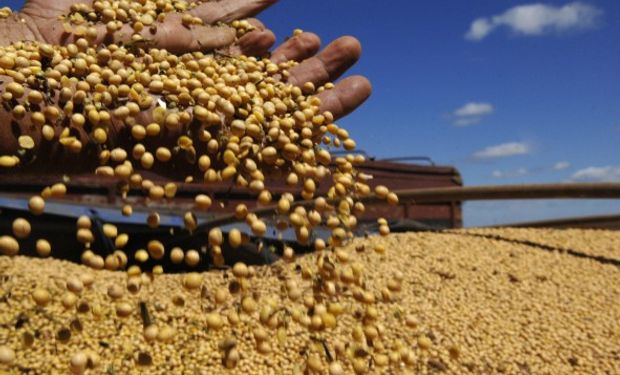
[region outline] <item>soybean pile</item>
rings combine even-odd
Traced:
[[[0,304],[2,359],[13,361],[8,373],[64,373],[69,369],[91,368],[88,373],[210,374],[214,373],[297,374],[313,373],[424,374],[436,373],[511,374],[614,374],[620,371],[620,334],[617,329],[620,314],[620,273],[618,266],[536,247],[537,239],[553,238],[581,251],[615,249],[614,259],[619,260],[620,233],[597,230],[485,229],[496,238],[479,237],[480,231],[396,234],[357,239],[335,251],[333,263],[342,283],[335,297],[319,300],[314,293],[318,254],[310,254],[289,262],[283,260],[271,266],[237,266],[227,271],[186,274],[141,275],[139,292],[127,290],[128,277],[124,273],[93,269],[60,260],[2,256],[4,302]],[[510,241],[515,234],[530,240],[530,245]],[[364,292],[357,280],[363,280]]]

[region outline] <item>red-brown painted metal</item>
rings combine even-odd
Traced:
[[[68,194],[62,199],[86,204],[120,206],[125,203],[139,206],[145,205],[158,210],[186,210],[191,208],[196,194],[201,193],[210,195],[222,204],[216,204],[210,209],[210,213],[217,214],[231,213],[237,204],[244,203],[250,208],[256,207],[256,195],[249,193],[247,189],[234,187],[229,183],[179,183],[177,195],[174,200],[164,200],[160,202],[148,202],[144,195],[136,191],[129,193],[124,202],[117,193],[118,181],[113,178],[89,175],[73,175],[65,181],[68,188]],[[462,186],[461,176],[455,168],[448,166],[420,165],[387,161],[368,160],[357,167],[359,171],[373,176],[369,186],[384,185],[393,190],[458,187]],[[438,227],[462,227],[462,213],[460,203],[450,201],[415,204],[410,201],[403,201],[397,206],[390,206],[384,202],[369,202],[362,221],[372,221],[382,217],[393,220],[406,219],[415,220]],[[0,193],[9,193],[19,196],[39,193],[44,187],[63,180],[63,176],[42,174],[13,176],[0,174]],[[299,197],[300,190],[285,185],[282,178],[273,177],[266,180],[265,184],[272,193],[275,199],[284,192],[290,192]],[[142,175],[156,183],[164,183],[164,179],[160,176],[146,172]],[[328,180],[318,184],[318,194],[325,194],[330,185]]]

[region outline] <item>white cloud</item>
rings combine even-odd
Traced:
[[[620,181],[620,166],[611,166],[597,167],[592,166],[576,171],[572,176],[572,180],[592,181],[596,181],[600,182],[607,181]]]
[[[519,168],[519,169],[511,171],[504,171],[496,170],[492,172],[492,176],[496,178],[513,178],[525,176],[531,173],[530,172],[527,168]]]
[[[511,29],[514,33],[529,36],[541,35],[551,32],[559,33],[563,32],[588,29],[597,26],[604,11],[591,5],[577,1],[561,6],[556,6],[539,3],[516,6],[507,10],[503,13],[489,17],[482,17],[474,20],[465,36],[467,40],[477,41],[481,40],[499,27],[503,26]]]
[[[460,107],[453,111],[452,116],[453,120],[453,124],[456,126],[462,127],[476,124],[480,122],[484,116],[488,116],[494,112],[494,107],[492,104],[483,102],[469,102]]]
[[[468,32],[465,35],[465,39],[477,41],[482,39],[488,35],[497,25],[495,25],[487,18],[482,17],[477,19],[473,21]]]
[[[460,118],[454,119],[453,124],[458,127],[464,127],[477,124],[481,121],[481,117],[473,117],[471,118]]]
[[[520,142],[510,142],[506,143],[487,147],[474,153],[473,156],[476,159],[489,159],[500,158],[518,155],[522,155],[530,153],[530,147],[528,144]]]
[[[470,102],[455,110],[454,113],[455,116],[463,117],[468,116],[477,116],[486,115],[492,113],[494,110],[494,106],[488,103],[474,102]]]
[[[558,171],[567,169],[572,165],[568,162],[564,161],[561,161],[554,164],[553,169]]]

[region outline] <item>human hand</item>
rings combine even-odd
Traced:
[[[278,0],[228,0],[203,3],[197,0],[190,0],[187,4],[195,7],[183,13],[169,13],[153,34],[147,27],[141,31],[143,37],[151,41],[154,48],[163,48],[175,53],[183,53],[198,50],[210,50],[232,46],[235,39],[235,31],[227,26],[217,24],[252,17],[276,2]],[[313,33],[303,33],[289,39],[273,51],[272,60],[277,63],[288,60],[307,61],[292,70],[289,83],[301,85],[306,82],[313,82],[317,87],[327,82],[336,80],[359,59],[361,48],[359,42],[351,37],[342,37],[327,46],[324,50],[317,54],[320,46],[320,39]],[[58,17],[70,13],[72,6],[83,1],[77,0],[28,0],[20,13],[35,21],[27,25],[33,33],[47,43],[56,44],[65,44],[73,41],[72,37],[65,33],[63,23]],[[323,109],[333,112],[336,118],[342,117],[355,109],[370,95],[371,87],[367,79],[354,75],[343,80],[332,90],[319,94],[323,104]],[[243,35],[232,47],[239,53],[255,56],[262,56],[275,42],[275,36],[258,21],[251,18],[250,23],[255,27],[255,31]],[[128,23],[111,36],[106,30],[106,25],[102,23],[97,26],[97,42],[121,41],[128,42],[134,31]],[[195,25],[189,28],[182,25],[183,14],[189,14],[202,20],[205,25]],[[87,5],[94,5],[92,1],[86,1]]]
[[[298,65],[292,68],[287,79],[289,83],[300,86],[307,82],[311,82],[317,87],[329,81],[335,80],[356,62],[360,55],[361,49],[358,41],[351,37],[341,37],[319,53],[320,41],[316,35],[309,33],[304,33],[288,40],[273,51],[272,60],[277,63],[288,60],[303,61]],[[336,84],[333,89],[323,91],[317,95],[321,100],[321,111],[331,111],[336,119],[342,117],[356,108],[369,96],[371,89],[368,79],[357,76],[347,78]],[[272,45],[275,39],[272,33],[259,22],[254,20],[256,31],[247,34],[240,38],[237,44],[228,46],[232,52],[258,56],[263,55]],[[259,9],[253,1],[254,8],[243,8],[244,14],[251,14]],[[16,147],[15,142],[5,142],[5,148],[9,151]],[[250,0],[237,0],[229,4],[236,4],[246,3]],[[164,34],[160,34],[159,43],[166,43]],[[146,113],[142,113],[146,118],[150,118],[148,109]],[[39,0],[30,0],[29,5],[35,4]],[[229,12],[223,19],[227,20],[231,17]],[[53,23],[53,19],[48,17],[48,22]],[[84,142],[89,138],[83,134]],[[200,8],[208,4],[203,4],[196,8]],[[73,4],[75,1],[66,1]],[[187,52],[187,49],[179,52]]]
[[[178,54],[199,50],[205,51],[226,47],[237,53],[254,56],[263,56],[275,42],[275,35],[256,19],[248,19],[255,30],[244,35],[234,42],[234,30],[229,27],[216,24],[254,16],[278,0],[228,0],[196,4],[199,0],[190,0],[187,5],[192,8],[183,13],[169,13],[162,23],[158,24],[155,32],[143,30],[141,32],[154,48],[162,48]],[[327,46],[324,50],[317,54],[320,47],[320,39],[313,33],[303,33],[289,39],[273,51],[272,60],[277,63],[288,60],[305,61],[291,71],[289,83],[300,85],[306,82],[311,82],[317,87],[327,82],[336,80],[359,59],[361,48],[358,41],[351,37],[342,37]],[[75,37],[66,33],[59,17],[69,13],[74,5],[82,2],[78,0],[60,0],[52,2],[45,0],[28,0],[20,13],[32,19],[27,24],[36,38],[51,44],[66,44],[74,41]],[[322,109],[331,111],[336,119],[348,114],[364,102],[371,92],[371,85],[365,77],[353,76],[340,81],[334,89],[323,92],[318,95],[322,102]],[[112,35],[106,31],[106,24],[100,23],[97,27],[97,39],[95,43],[129,41],[134,31],[128,23]],[[181,19],[185,13],[202,19],[204,25],[188,27],[183,26]],[[98,5],[90,1],[84,4]]]
[[[358,40],[350,36],[341,37],[332,42],[320,52],[318,52],[321,42],[318,36],[312,33],[305,32],[287,40],[273,51],[270,58],[273,62],[278,63],[289,60],[300,61],[299,65],[291,69],[288,83],[300,86],[307,82],[312,82],[317,87],[336,80],[357,62],[361,54],[361,46]],[[370,82],[364,76],[350,76],[337,83],[333,89],[323,91],[317,95],[321,100],[321,110],[332,112],[335,119],[345,116],[361,105],[370,95],[372,90]]]
[[[232,27],[221,24],[254,16],[278,0],[229,0],[204,2],[197,0],[176,2],[189,10],[167,13],[163,22],[158,22],[151,17],[147,17],[148,21],[142,22],[143,29],[137,32],[155,48],[165,49],[178,54],[195,51],[207,51],[229,46],[235,42],[235,31]],[[76,37],[66,32],[64,22],[59,17],[70,13],[77,3],[92,6],[100,6],[103,1],[57,0],[28,0],[19,13],[19,17],[23,18],[27,27],[35,40],[57,45],[63,45],[73,42]],[[128,12],[119,12],[106,19],[101,20],[95,24],[96,36],[92,39],[95,44],[106,43],[130,42],[136,31],[129,21],[111,33],[106,23],[115,18],[124,19]],[[236,42],[245,53],[244,47],[253,44],[248,42],[256,39],[256,34],[263,34],[262,39],[271,37],[271,45],[276,40],[272,33],[264,28],[261,23],[249,20],[257,29],[244,35]],[[188,15],[199,18],[204,24],[183,26],[183,17]]]

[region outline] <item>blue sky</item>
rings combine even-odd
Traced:
[[[431,156],[437,163],[454,165],[461,171],[466,185],[517,183],[544,183],[577,180],[581,181],[620,180],[620,21],[620,0],[548,1],[541,2],[482,0],[456,1],[441,0],[429,1],[396,0],[382,1],[358,0],[282,0],[258,17],[273,30],[281,41],[296,28],[316,32],[325,44],[341,35],[353,35],[362,42],[363,58],[349,73],[366,75],[373,84],[373,95],[359,110],[339,122],[349,130],[361,148],[378,157],[413,155]],[[477,225],[565,216],[620,212],[620,201],[573,201],[565,203],[541,201],[524,204],[519,202],[467,203],[465,207],[465,224]],[[21,1],[8,1],[8,5],[18,9]],[[471,29],[474,20],[477,28]]]
[[[421,1],[298,0],[282,1],[260,17],[281,39],[297,27],[317,33],[325,43],[347,33],[358,38],[363,46],[362,59],[350,73],[366,75],[373,84],[373,95],[362,108],[339,122],[349,129],[361,148],[378,157],[424,155],[432,157],[437,163],[454,165],[461,171],[466,185],[521,183],[546,183],[573,180],[620,180],[620,28],[620,2],[616,0],[579,2],[559,1],[540,2],[538,7],[526,7],[534,2],[482,0],[458,1]],[[620,212],[620,201],[536,201],[532,202],[473,202],[465,204],[465,222],[469,225],[493,224],[555,217]],[[492,29],[480,39],[466,38],[472,23],[482,17]]]

